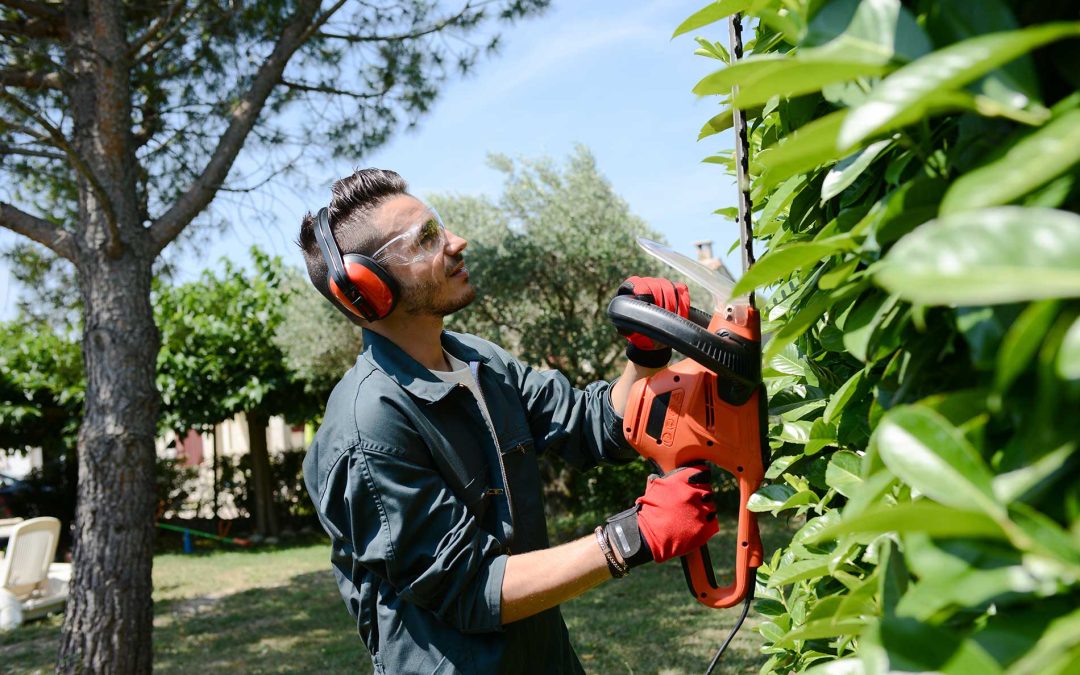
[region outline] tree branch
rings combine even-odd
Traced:
[[[104,212],[112,241],[119,241],[119,233],[113,206],[106,192],[91,169],[79,154],[69,143],[61,131],[40,115],[30,106],[17,97],[11,94],[4,88],[0,87],[0,98],[7,101],[17,110],[44,129],[51,143],[64,152],[69,162],[76,172],[84,178],[100,202]]]
[[[25,148],[4,144],[0,144],[0,158],[10,155],[16,155],[38,157],[56,160],[63,160],[67,159],[66,155],[60,153],[30,148]]]
[[[145,39],[145,42],[133,48],[130,52],[133,57],[137,53],[138,49],[147,46],[146,50],[133,59],[139,63],[145,63],[177,34],[195,15],[204,4],[200,1],[180,18],[178,22],[169,29],[166,33],[156,40],[150,41],[155,31],[148,30],[141,40]]]
[[[388,93],[389,89],[384,89],[379,92],[358,92],[336,88],[324,85],[316,85],[305,83],[291,81],[282,79],[282,84],[290,89],[307,92],[325,93],[326,94],[347,96],[358,99],[378,98],[384,96]]]
[[[152,39],[154,35],[166,25],[172,21],[178,11],[186,4],[186,0],[174,0],[165,13],[156,17],[151,24],[142,35],[135,39],[129,46],[129,56],[134,56],[147,43]]]
[[[0,86],[9,86],[27,89],[39,89],[44,88],[61,89],[61,78],[59,73],[53,72],[34,72],[15,69],[5,68],[0,70]]]
[[[324,32],[320,32],[316,35],[323,38],[337,39],[352,43],[375,42],[398,41],[418,38],[441,30],[458,22],[473,8],[471,2],[467,2],[460,11],[455,14],[424,28],[410,32],[386,35],[377,35],[339,34]]]
[[[45,19],[56,20],[58,21],[63,19],[62,7],[59,3],[35,2],[31,0],[0,0],[0,6],[4,6],[21,11],[28,15]]]
[[[251,85],[231,111],[231,121],[220,137],[213,153],[201,174],[177,201],[151,225],[150,232],[155,251],[159,251],[175,238],[210,202],[221,187],[250,132],[254,127],[271,92],[281,80],[285,68],[293,55],[347,0],[339,0],[318,16],[319,0],[300,0],[296,12],[283,32],[272,52],[261,65]]]
[[[58,255],[70,261],[75,262],[76,251],[74,239],[70,233],[51,222],[27,213],[8,203],[0,202],[0,226],[27,237],[45,246]]]
[[[34,19],[14,21],[0,21],[0,33],[25,38],[61,38],[65,36],[65,25],[35,18]]]

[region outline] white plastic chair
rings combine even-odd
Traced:
[[[71,573],[71,565],[67,563],[53,563],[60,532],[60,520],[50,517],[41,517],[23,521],[12,527],[5,557],[0,560],[0,595],[7,596],[0,599],[0,607],[5,607],[7,616],[0,618],[0,622],[6,629],[16,626],[23,620],[46,614],[63,606],[66,601]],[[19,602],[20,612],[15,612],[12,600]],[[20,613],[21,617],[11,615]]]

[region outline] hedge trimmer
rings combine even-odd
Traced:
[[[633,385],[624,415],[626,440],[663,472],[705,460],[735,476],[740,491],[734,578],[727,586],[717,585],[708,546],[681,558],[690,593],[704,605],[721,609],[744,602],[742,615],[707,669],[710,673],[744,621],[753,598],[756,570],[762,564],[763,552],[755,515],[747,507],[749,499],[760,486],[770,459],[767,431],[767,398],[761,376],[761,321],[752,296],[731,298],[734,279],[721,268],[716,271],[652,241],[638,240],[646,251],[708,289],[714,300],[712,314],[691,307],[689,320],[628,295],[614,297],[608,309],[609,317],[623,334],[638,333],[681,352],[687,358]],[[733,106],[736,170],[739,189],[739,224],[744,274],[753,263],[745,116]],[[740,16],[734,15],[730,23],[732,52],[736,59],[742,55]]]

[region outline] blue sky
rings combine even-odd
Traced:
[[[364,158],[337,160],[309,171],[307,185],[282,190],[280,185],[248,197],[247,206],[264,214],[257,223],[238,218],[224,233],[204,231],[197,241],[166,253],[181,267],[180,281],[188,280],[224,255],[246,266],[251,245],[256,244],[291,263],[301,265],[293,240],[302,214],[329,201],[329,184],[361,165],[391,168],[405,176],[414,194],[446,193],[499,195],[502,175],[485,164],[489,151],[524,157],[549,156],[561,162],[579,142],[592,150],[600,169],[620,196],[676,249],[693,256],[693,241],[712,238],[717,255],[724,252],[737,235],[735,224],[710,213],[717,208],[736,205],[732,181],[719,166],[701,163],[702,158],[733,145],[730,132],[697,142],[700,126],[719,110],[716,97],[700,99],[690,92],[695,83],[721,64],[694,54],[692,34],[670,40],[674,28],[705,3],[656,0],[649,2],[556,0],[548,13],[504,29],[501,52],[478,63],[471,75],[450,81],[416,131],[398,133],[388,144]],[[12,318],[16,292],[6,268],[0,268],[0,318]],[[727,42],[726,23],[718,23],[697,33]],[[220,200],[212,208],[227,217],[232,207]],[[3,233],[0,246],[10,243],[15,235]],[[737,269],[737,259],[728,256],[730,268]]]

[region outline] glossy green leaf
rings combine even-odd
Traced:
[[[814,420],[811,426],[810,434],[804,449],[804,455],[813,455],[825,448],[836,444],[837,434],[837,430],[835,425],[824,422],[821,418]]]
[[[1003,516],[1004,510],[993,494],[990,472],[977,452],[966,440],[961,431],[936,412],[917,404],[893,409],[881,420],[875,432],[872,442],[885,465],[899,478],[919,491],[942,504],[961,509],[975,508],[995,517]]]
[[[784,55],[766,55],[743,59],[705,77],[695,85],[692,92],[698,95],[729,95],[737,85],[732,105],[742,108],[763,104],[774,96],[781,95],[793,96],[817,91],[827,84],[859,77],[878,75],[887,69],[882,65],[851,60],[834,60],[814,59]]]
[[[703,27],[737,13],[744,11],[752,4],[752,0],[717,0],[694,13],[677,27],[672,36],[673,38],[699,28]]]
[[[781,506],[791,497],[796,493],[795,489],[788,485],[780,484],[772,484],[759,489],[749,498],[747,507],[750,511],[759,512],[763,512],[772,511]]]
[[[779,506],[772,510],[775,515],[782,511],[814,503],[818,501],[818,496],[813,492],[807,490],[803,490],[795,493]]]
[[[766,366],[766,376],[770,370],[782,374],[800,376],[804,376],[806,372],[806,364],[800,356],[797,349],[791,345],[778,354],[769,359]]]
[[[1028,675],[1067,674],[1065,670],[1056,669],[1054,665],[1062,663],[1062,656],[1075,651],[1080,644],[1080,608],[1068,614],[1052,621],[1049,625],[1039,636],[1035,646],[1010,666],[1009,675]]]
[[[794,243],[768,252],[757,261],[740,279],[732,291],[733,296],[737,296],[777,281],[803,268],[839,251],[850,250],[854,245],[853,240],[845,234],[828,240]]]
[[[838,619],[823,619],[797,628],[784,635],[782,639],[776,642],[777,646],[791,646],[797,641],[809,640],[834,637],[842,635],[856,635],[865,627],[866,623],[862,618],[850,618]]]
[[[1030,27],[1025,29],[977,36],[933,52],[901,68],[878,83],[865,103],[854,109],[844,122],[837,143],[842,148],[851,148],[867,138],[887,129],[895,128],[897,119],[915,113],[916,118],[923,116],[931,98],[935,93],[959,88],[1003,64],[1044,44],[1070,36],[1080,35],[1080,23],[1063,22]]]
[[[1062,379],[1069,380],[1080,379],[1080,317],[1071,324],[1067,331],[1060,346],[1057,359],[1057,373]]]
[[[695,41],[700,45],[700,49],[694,51],[695,54],[701,55],[716,59],[726,63],[730,63],[730,54],[724,45],[719,42],[714,42],[701,37],[696,37]]]
[[[846,658],[843,659],[827,661],[815,665],[803,671],[804,675],[868,675],[866,668],[862,661],[857,658]]]
[[[1010,532],[1010,539],[1022,549],[1039,553],[1056,559],[1072,568],[1072,576],[1080,575],[1080,549],[1069,533],[1048,516],[1021,502],[1017,502],[1009,506],[1009,514],[1017,527],[1016,532]]]
[[[857,489],[863,482],[861,471],[862,458],[854,453],[846,450],[837,452],[832,455],[826,471],[826,484],[830,487],[846,497],[852,497]]]
[[[1014,207],[998,207],[990,209],[960,212],[925,224],[896,244],[874,271],[876,282],[909,301],[927,304],[955,304],[960,305],[993,304],[1045,298],[1080,296],[1080,216],[1061,210]]]
[[[760,189],[766,190],[788,179],[841,156],[836,147],[836,141],[843,123],[849,111],[845,109],[830,113],[811,122],[800,128],[777,145],[763,151],[751,159],[754,170],[761,174],[757,182]]]
[[[994,476],[992,483],[992,488],[997,498],[1004,503],[1009,503],[1021,498],[1027,493],[1038,488],[1042,483],[1066,470],[1069,461],[1076,451],[1076,444],[1068,443],[1045,455],[1032,463],[1012,471]]]
[[[799,455],[788,455],[774,458],[766,471],[765,476],[767,480],[775,479],[785,472],[790,465],[802,457]]]
[[[1005,539],[1005,533],[995,521],[984,513],[949,507],[927,500],[912,501],[893,505],[878,503],[850,517],[846,516],[834,526],[824,528],[814,536],[808,538],[807,543],[833,540],[851,533],[924,532],[932,536],[953,537],[967,537]]]
[[[1034,302],[1026,308],[1009,328],[998,351],[994,383],[995,390],[1000,394],[1005,392],[1028,365],[1041,344],[1045,335],[1058,314],[1059,302],[1054,300]]]
[[[801,580],[820,576],[828,571],[828,564],[826,559],[810,559],[793,562],[778,568],[769,579],[767,586],[773,588],[790,584]]]
[[[888,672],[913,672],[940,673],[944,675],[995,675],[1002,672],[1001,668],[993,658],[975,641],[962,637],[941,626],[931,626],[909,618],[885,616],[881,622],[875,635],[867,635],[867,642],[877,642],[888,655]]]
[[[865,362],[869,360],[871,342],[882,323],[896,306],[899,299],[896,295],[887,296],[879,294],[874,294],[855,305],[843,325],[843,343],[852,356],[861,361]]]
[[[814,294],[809,301],[776,332],[765,347],[763,357],[767,359],[779,352],[787,345],[799,338],[809,327],[816,323],[828,309],[861,292],[865,286],[865,281],[851,283],[832,292]]]
[[[779,438],[781,441],[798,444],[805,444],[809,439],[812,422],[808,421],[783,422]]]
[[[828,172],[822,185],[821,194],[822,203],[838,195],[851,185],[873,162],[882,151],[889,147],[892,142],[889,138],[873,143],[861,151],[852,155],[840,162]]]
[[[808,29],[803,45],[814,45],[810,53],[825,52],[878,63],[907,62],[927,53],[932,47],[930,41],[916,20],[899,0],[856,1],[827,3],[815,14]]]
[[[697,140],[701,140],[705,138],[729,129],[733,127],[733,117],[732,110],[729,108],[711,118],[700,130]]]
[[[1015,30],[1021,27],[1012,12],[1006,0],[982,0],[976,4],[965,0],[938,0],[930,7],[926,21],[928,30],[934,37],[937,44],[949,44],[958,42],[977,35]],[[988,73],[972,87],[989,95],[1006,97],[1012,103],[1022,106],[1038,98],[1037,75],[1030,55],[1024,55]]]
[[[823,413],[822,418],[826,423],[830,422],[843,410],[862,382],[865,375],[865,371],[860,370],[850,378],[830,397],[829,402]]]
[[[955,181],[946,194],[941,205],[942,215],[964,210],[1006,204],[1030,192],[1066,171],[1080,161],[1080,108],[1066,112],[1012,145],[999,159],[965,174]]]
[[[805,176],[799,175],[788,180],[771,194],[762,211],[753,224],[755,236],[760,239],[774,234],[781,221],[781,217],[785,214],[793,198],[805,181]]]
[[[812,518],[792,536],[792,543],[803,543],[812,540],[818,532],[839,522],[841,518],[841,512],[838,510],[831,510],[820,516]]]

